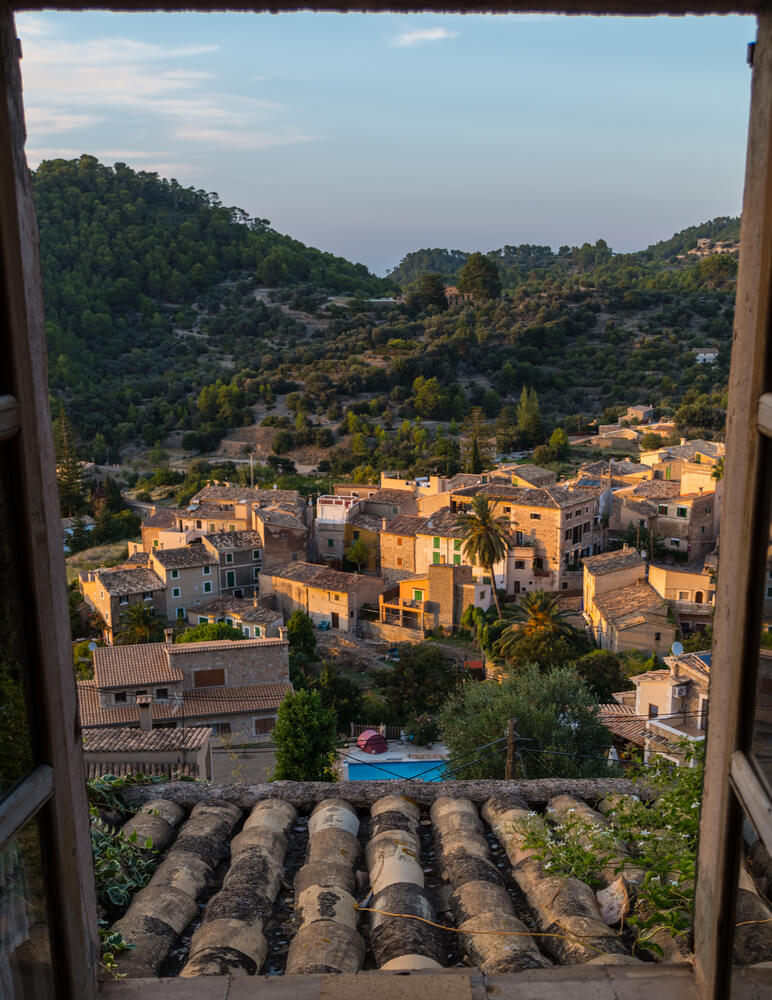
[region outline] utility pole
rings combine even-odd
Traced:
[[[518,720],[514,718],[508,719],[507,740],[507,751],[505,776],[506,780],[512,780],[514,777],[514,770],[516,739],[516,733],[515,729]]]

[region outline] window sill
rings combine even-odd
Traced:
[[[257,1000],[359,1000],[365,995],[371,1000],[398,1000],[414,994],[425,1000],[549,1000],[563,1000],[568,995],[574,1000],[650,1000],[656,990],[670,1000],[699,1000],[692,967],[685,964],[642,964],[627,965],[586,965],[527,971],[508,975],[484,976],[476,969],[464,969],[411,973],[412,983],[405,982],[405,973],[366,972],[355,975],[325,975],[253,977],[206,977],[182,979],[125,979],[100,983],[99,1000]],[[772,962],[751,968],[737,969],[731,1000],[761,1000],[768,996],[772,978]]]

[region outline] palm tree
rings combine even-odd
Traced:
[[[136,644],[163,641],[164,637],[164,623],[153,614],[150,608],[138,603],[129,606],[120,616],[114,639],[115,644]]]
[[[571,640],[578,638],[581,634],[569,621],[570,613],[561,609],[559,595],[541,590],[535,590],[522,595],[519,605],[514,610],[512,616],[516,621],[503,631],[497,645],[497,654],[507,658],[508,653],[516,646],[522,635],[548,634],[556,638],[562,637]]]
[[[463,554],[470,563],[482,566],[490,575],[495,605],[499,619],[501,615],[493,569],[494,564],[506,557],[509,523],[507,517],[494,515],[492,506],[485,495],[475,496],[468,509],[457,514],[455,525],[464,531]]]

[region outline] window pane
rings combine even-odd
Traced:
[[[42,1000],[54,996],[44,883],[37,820],[31,820],[0,852],[0,996],[9,1000]]]
[[[26,688],[28,655],[24,641],[25,613],[22,598],[27,591],[21,570],[26,564],[18,548],[19,533],[14,512],[20,509],[13,494],[13,485],[16,480],[12,441],[0,445],[0,564],[4,576],[0,588],[0,798],[5,796],[19,780],[27,775],[36,763],[30,722],[31,716]]]
[[[768,852],[746,817],[744,822],[739,867],[739,876],[735,907],[732,964],[736,967],[745,967],[772,961],[772,908],[769,901],[772,890],[772,861]]]

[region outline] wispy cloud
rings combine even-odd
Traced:
[[[310,136],[300,134],[287,121],[291,111],[275,101],[217,90],[215,75],[207,70],[206,57],[219,50],[217,44],[185,45],[164,45],[127,38],[105,37],[76,42],[49,36],[39,38],[34,28],[27,44],[23,72],[31,146],[38,148],[52,144],[44,140],[47,135],[73,131],[103,122],[106,128],[121,120],[127,129],[136,125],[138,136],[155,122],[168,137],[161,140],[165,144],[173,138],[189,149],[191,143],[234,149],[264,149],[275,146],[310,141]],[[173,153],[151,154],[154,160],[180,155],[180,148]],[[127,144],[139,141],[126,131]],[[86,142],[86,148],[93,149],[93,133]],[[126,155],[128,162],[139,157]]]
[[[262,149],[302,142],[312,141],[312,137],[290,132],[254,132],[231,129],[209,128],[190,128],[184,127],[176,130],[174,136],[210,146],[220,146],[236,149]]]
[[[25,113],[26,123],[35,134],[43,134],[63,132],[86,127],[102,120],[101,116],[91,114],[69,113],[60,109],[42,106],[31,106]]]
[[[452,39],[460,33],[455,31],[450,31],[445,28],[439,27],[437,28],[428,28],[407,30],[401,33],[393,39],[390,44],[393,47],[414,47],[437,41]]]

